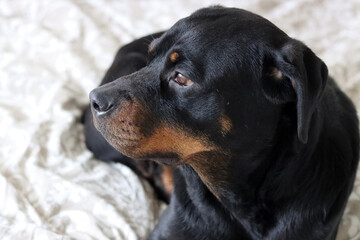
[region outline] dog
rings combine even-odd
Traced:
[[[202,9],[179,21],[166,32],[145,37],[121,48],[101,85],[90,93],[90,105],[84,116],[87,145],[99,159],[124,162],[141,175],[147,177],[165,201],[171,194],[170,203],[148,239],[152,240],[215,239],[332,240],[336,238],[337,229],[353,186],[359,157],[359,138],[358,121],[354,105],[328,74],[327,66],[303,43],[290,37],[266,19],[245,10],[216,6]]]

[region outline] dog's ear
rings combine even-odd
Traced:
[[[292,39],[279,49],[267,52],[264,56],[262,76],[261,80],[265,96],[271,101],[278,104],[285,103],[291,101],[296,101],[297,115],[297,130],[299,140],[303,143],[307,143],[311,118],[324,89],[328,76],[328,71],[326,65],[306,46],[302,43]]]

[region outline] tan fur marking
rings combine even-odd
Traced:
[[[170,167],[164,166],[163,168],[163,172],[161,176],[162,181],[164,186],[167,191],[171,194],[173,190],[173,169]]]
[[[186,161],[197,173],[201,179],[205,184],[208,188],[220,202],[221,198],[219,194],[219,190],[226,188],[229,176],[230,167],[229,156],[227,153],[218,151],[207,151],[209,152],[204,152],[190,156]]]
[[[170,61],[173,62],[174,62],[179,58],[179,54],[176,52],[172,52],[174,53],[171,53],[170,57]]]
[[[200,137],[196,137],[188,135],[185,131],[178,129],[172,128],[168,126],[161,126],[156,128],[153,134],[149,137],[140,142],[139,147],[139,151],[146,153],[151,153],[172,152],[178,154],[182,160],[183,159],[192,154],[204,151],[209,151],[213,149],[205,139]]]
[[[151,121],[149,118],[148,110],[141,105],[138,101],[134,100],[135,101],[123,101],[117,108],[115,112],[110,116],[103,120],[99,122],[94,117],[94,122],[96,127],[102,134],[109,143],[116,149],[120,151],[125,155],[132,156],[132,152],[137,149],[139,143],[144,137],[141,133],[141,127],[146,120],[151,126]]]
[[[221,130],[221,131],[224,136],[231,131],[232,127],[232,123],[228,116],[227,116],[224,114],[222,114],[220,118]]]

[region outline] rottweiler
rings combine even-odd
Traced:
[[[245,10],[216,6],[202,9],[179,21],[167,31],[139,39],[121,48],[101,85],[90,93],[90,105],[84,115],[87,146],[102,160],[123,162],[151,182],[161,199],[168,200],[171,194],[170,203],[148,239],[186,240],[190,239],[217,240],[237,239],[244,240],[332,240],[336,238],[337,230],[347,201],[353,187],[359,156],[359,136],[358,121],[354,105],[328,74],[327,66],[303,43],[290,37],[266,19]]]

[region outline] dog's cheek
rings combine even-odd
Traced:
[[[190,90],[188,95],[181,97],[184,99],[179,100],[176,107],[183,112],[183,116],[188,116],[190,123],[192,122],[196,123],[196,129],[198,129],[198,126],[205,128],[212,124],[214,118],[217,119],[222,110],[221,102],[223,102],[219,99],[218,95],[212,92],[202,92],[191,95]]]
[[[223,137],[224,137],[231,132],[232,128],[232,122],[228,116],[224,114],[221,114],[220,118],[219,119],[220,127],[220,131]]]
[[[193,136],[187,131],[178,127],[171,126],[165,125],[160,125],[154,130],[152,135],[143,139],[139,144],[138,148],[141,153],[151,156],[157,155],[155,154],[161,155],[161,153],[173,153],[177,155],[182,159],[184,159],[188,156],[199,152],[208,151],[214,149],[215,147],[207,141],[206,137],[202,136]]]

